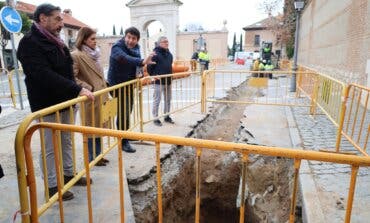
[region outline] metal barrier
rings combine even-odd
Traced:
[[[51,119],[57,123],[62,123],[74,125],[115,128],[117,124],[119,129],[143,131],[143,124],[153,120],[153,118],[150,112],[152,106],[150,102],[152,90],[152,86],[144,83],[149,80],[152,84],[153,77],[145,77],[147,78],[133,80],[98,91],[94,92],[95,100],[91,101],[84,97],[80,97],[33,113],[26,117],[19,127],[17,133],[15,147],[18,148],[16,153],[17,165],[20,169],[24,169],[24,161],[23,152],[19,152],[24,143],[24,134],[33,121],[40,122]],[[160,77],[166,77],[173,78],[172,89],[174,93],[173,107],[171,113],[182,110],[196,104],[200,103],[201,79],[199,72],[186,72],[170,75],[164,75]],[[96,135],[88,136],[93,139],[93,153],[94,159],[89,165],[93,166],[110,150],[120,142],[115,141],[110,138],[102,139],[101,143],[102,149],[102,154],[96,154],[96,143],[95,141]],[[75,182],[86,172],[77,169],[76,158],[76,139],[72,133],[71,138],[72,143],[73,175],[78,174],[71,180]],[[45,156],[45,132],[41,131],[40,138],[43,168],[42,170],[44,177],[48,173]],[[43,212],[57,199],[49,198],[48,183],[46,176],[44,182],[44,189],[46,201],[41,210]],[[28,202],[27,193],[20,189],[21,213],[26,213],[25,209],[28,209]],[[20,188],[25,188],[26,183],[25,173],[20,170],[18,179]],[[58,148],[62,148],[61,139],[61,133],[58,131],[56,140],[58,143]],[[114,122],[116,113],[120,117],[120,114],[128,114],[128,118],[119,118]],[[80,119],[76,114],[76,108],[80,108]],[[159,112],[160,116],[168,115],[168,113]],[[86,146],[86,139],[82,145]],[[61,185],[65,185],[62,179]],[[108,145],[104,148],[103,149],[103,145]]]
[[[196,71],[198,66],[199,68],[200,66],[201,65],[197,63],[200,63],[196,60],[177,60],[173,62],[174,65],[178,65],[186,67],[189,67],[189,70],[192,71]],[[226,59],[222,58],[217,58],[215,59],[211,59],[210,62],[210,67],[211,69],[215,69],[219,66],[225,65],[226,64],[230,62]]]
[[[302,68],[297,73],[297,80],[298,94],[289,91],[291,72],[287,71],[234,71],[212,70],[205,71],[202,76],[197,72],[187,72],[161,76],[161,78],[173,78],[172,91],[175,96],[172,105],[171,113],[160,113],[159,117],[188,108],[201,102],[203,113],[207,102],[253,104],[287,106],[305,106],[310,107],[313,114],[316,106],[323,110],[338,127],[337,150],[338,153],[342,134],[347,139],[363,154],[367,156],[366,149],[370,128],[367,116],[369,88],[353,84],[348,88],[342,83],[332,78]],[[129,125],[128,130],[136,130],[143,131],[143,125],[154,119],[150,112],[152,107],[150,99],[152,91],[150,84],[154,81],[153,77],[146,77],[141,80],[138,79],[117,85],[94,93],[96,100],[91,102],[85,97],[74,99],[31,114],[20,124],[16,138],[16,154],[22,218],[22,222],[29,222],[29,205],[28,192],[33,193],[30,184],[35,184],[34,179],[30,179],[26,174],[24,165],[27,164],[27,175],[30,164],[25,157],[30,155],[28,150],[23,151],[25,137],[25,133],[33,121],[43,122],[45,116],[54,114],[56,123],[61,122],[60,115],[61,110],[68,111],[70,118],[67,124],[87,125],[86,119],[92,120],[90,126],[103,127],[108,122],[107,127],[111,128],[115,127],[114,118],[116,113],[123,114],[130,110],[129,123],[119,121],[119,127]],[[298,173],[300,160],[305,158],[297,154],[305,154],[315,160],[352,164],[352,174],[346,218],[346,222],[349,222],[353,198],[356,176],[359,166],[369,166],[369,160],[364,157],[360,157],[337,154],[330,154],[321,157],[324,153],[313,155],[307,151],[294,151],[288,155],[284,152],[293,150],[277,150],[285,153],[265,152],[259,153],[258,147],[249,147],[248,145],[232,144],[217,141],[221,147],[216,146],[216,142],[211,142],[212,147],[207,147],[207,143],[201,141],[197,144],[187,143],[191,141],[182,142],[157,136],[146,135],[145,140],[151,140],[156,142],[156,151],[160,150],[160,143],[172,142],[177,145],[194,146],[197,150],[197,157],[199,161],[202,148],[221,148],[230,152],[234,148],[240,148],[233,150],[243,154],[243,169],[247,161],[247,155],[252,153],[295,158],[296,175]],[[74,171],[77,175],[71,182],[64,185],[63,179],[58,184],[59,192],[65,192],[83,175],[104,156],[118,144],[121,148],[121,141],[115,139],[125,137],[130,138],[130,133],[124,133],[106,129],[92,129],[75,126],[67,129],[75,132],[77,127],[94,137],[104,135],[109,136],[106,140],[107,147],[103,149],[102,155],[96,155],[94,142],[94,153],[95,159],[87,166],[85,160],[83,170],[76,170],[76,144],[72,133],[72,139]],[[243,84],[251,86],[256,88],[254,93],[261,94],[251,100],[236,101],[225,98],[226,92]],[[37,216],[41,214],[57,200],[56,195],[49,199],[48,192],[48,183],[45,179],[44,184],[46,202],[37,211]],[[76,119],[74,111],[76,104],[81,108],[81,120]],[[250,77],[251,75],[264,75],[272,72],[274,79]],[[55,140],[57,148],[61,148],[60,134],[57,130]],[[45,157],[44,134],[41,130],[41,150]],[[36,128],[43,127],[64,126],[60,124],[38,124]],[[309,102],[300,99],[300,93],[310,98]],[[84,157],[87,158],[86,149],[86,140],[84,140]],[[36,201],[31,201],[31,212],[35,207]],[[122,108],[120,104],[131,104],[128,108]],[[96,121],[96,115],[101,115],[102,121]],[[101,113],[96,113],[95,106],[100,107]],[[111,96],[109,100],[104,99],[109,92]],[[199,217],[199,201],[197,200],[197,212]],[[47,176],[47,169],[43,168],[43,174]],[[262,91],[269,84],[269,90]],[[26,191],[29,185],[31,191]],[[197,190],[197,199],[200,195]],[[42,162],[45,166],[45,158]],[[196,180],[199,182],[199,175]]]
[[[116,111],[123,112],[120,105],[124,103],[133,105],[123,109],[129,109],[133,111],[129,117],[128,129],[139,129],[141,122],[137,117],[142,113],[139,106],[139,100],[141,92],[137,86],[140,86],[140,80],[135,80],[124,83],[95,92],[94,91],[95,101],[88,100],[87,97],[81,97],[61,103],[33,113],[27,116],[19,126],[15,140],[16,158],[18,173],[19,195],[21,204],[22,222],[30,222],[22,215],[28,212],[29,201],[27,193],[24,189],[27,185],[26,174],[24,171],[25,160],[24,153],[21,149],[24,144],[24,135],[33,121],[40,122],[46,120],[52,120],[58,123],[63,123],[75,125],[86,125],[100,127],[109,127],[114,128],[116,125],[114,118]],[[67,186],[71,185],[85,173],[85,170],[77,170],[76,145],[76,140],[73,134],[67,137],[71,138],[73,173],[75,176]],[[110,150],[116,145],[122,142],[117,142],[108,137],[105,144],[102,139],[101,145],[107,145],[105,148],[102,146],[102,154],[95,154],[96,143],[93,139],[93,155],[95,158],[89,165],[94,165],[103,157],[106,152]],[[46,154],[45,137],[45,132],[41,130],[40,139],[40,144],[42,157],[41,162],[43,165],[42,172],[44,176],[48,176],[48,172],[45,155]],[[44,212],[57,198],[50,198],[48,190],[49,186],[48,178],[44,177],[44,184],[45,202],[39,212]],[[57,131],[57,137],[53,139],[58,144],[58,148],[62,148],[61,139],[61,133]],[[80,108],[80,119],[76,114],[76,108]],[[125,124],[123,120],[118,123],[120,127]],[[129,92],[132,90],[131,98],[130,93],[127,95],[122,92]],[[57,184],[65,185],[63,180]],[[58,155],[62,158],[61,154],[54,153],[56,157]],[[113,96],[108,100],[109,93]],[[84,146],[87,146],[87,141],[84,141]],[[97,136],[93,135],[88,137],[94,138]],[[63,170],[63,165],[61,162],[61,170]],[[100,120],[96,117],[101,116]]]
[[[27,93],[24,78],[25,80],[25,75],[22,69],[13,69],[13,70],[9,72],[8,77],[9,81],[9,85],[11,93],[12,100],[15,108],[16,106],[16,97],[18,96],[20,101],[18,102],[20,103],[24,103],[20,100],[22,100],[22,95],[27,95]],[[19,76],[15,78],[16,70]],[[19,84],[17,83],[18,79],[19,77]],[[18,84],[14,84],[14,80],[16,83]],[[23,107],[23,105],[20,106]]]
[[[160,156],[161,144],[164,143],[192,147],[195,149],[196,163],[195,171],[196,175],[195,206],[195,222],[199,223],[201,210],[200,205],[201,193],[200,189],[201,173],[201,154],[204,149],[209,149],[229,152],[233,151],[241,154],[242,174],[242,190],[241,200],[244,201],[246,197],[245,189],[248,159],[249,155],[254,154],[269,156],[289,158],[294,160],[294,179],[290,207],[289,222],[293,223],[295,219],[295,215],[296,201],[298,189],[298,181],[300,166],[302,160],[311,160],[351,165],[351,179],[349,185],[345,218],[345,222],[350,222],[357,175],[360,167],[366,166],[370,166],[370,158],[352,155],[336,154],[329,154],[324,152],[297,150],[293,150],[288,148],[270,147],[225,142],[187,138],[121,131],[106,129],[54,123],[39,123],[30,127],[22,136],[25,140],[23,145],[17,144],[16,150],[17,158],[18,177],[22,182],[19,187],[21,198],[22,222],[38,222],[39,216],[43,214],[47,207],[58,200],[60,217],[61,222],[64,222],[63,202],[61,194],[67,191],[79,177],[85,174],[89,182],[90,176],[90,169],[93,164],[88,162],[86,143],[83,148],[84,160],[84,169],[77,175],[77,179],[63,186],[60,174],[57,175],[58,179],[58,195],[53,196],[47,204],[38,207],[36,190],[37,190],[31,150],[31,137],[36,130],[42,128],[47,128],[52,129],[54,141],[54,150],[58,151],[57,135],[57,131],[82,133],[85,142],[87,135],[107,136],[117,138],[118,143],[118,158],[120,213],[120,221],[124,223],[123,180],[122,154],[120,142],[122,138],[155,142],[156,158],[156,162],[158,217],[158,222],[163,223],[162,189]],[[93,215],[91,186],[88,182],[87,187],[87,198],[89,222],[93,222]],[[239,222],[243,223],[245,215],[245,202],[241,202]],[[60,165],[56,151],[56,166]],[[30,207],[28,207],[28,193],[30,200]]]
[[[342,106],[343,97],[345,93],[347,86],[342,82],[335,79],[331,77],[303,67],[299,67],[298,70],[299,76],[298,74],[297,82],[298,94],[302,93],[311,98],[311,105],[310,114],[314,115],[316,111],[316,107],[319,107],[327,116],[331,120],[334,125],[339,126],[340,118],[343,111]]]
[[[10,75],[8,70],[3,68],[0,68],[0,98],[9,98],[12,100],[13,106],[14,107],[16,107],[16,99],[14,87],[12,78]]]
[[[336,150],[338,153],[341,141],[341,136],[343,135],[359,152],[365,156],[368,156],[367,149],[368,142],[369,138],[370,128],[369,100],[370,88],[365,87],[357,84],[350,84],[345,91],[342,104],[343,110],[343,114],[341,115],[339,127],[339,136],[337,139]]]
[[[290,70],[291,68],[291,61],[286,59],[281,59],[279,62],[279,68],[282,70]]]
[[[211,59],[210,62],[211,69],[217,69],[218,66],[221,66],[229,63],[229,61],[227,59],[223,58],[217,58],[215,59]]]
[[[202,112],[205,112],[205,107],[207,102],[226,103],[255,104],[266,105],[289,106],[304,106],[308,107],[313,104],[295,96],[295,93],[290,92],[290,77],[292,73],[291,71],[255,71],[245,70],[241,71],[229,70],[208,70],[203,73],[203,77],[204,86],[202,100]],[[226,97],[228,91],[238,86],[243,86],[241,85],[250,86],[253,90],[247,98],[243,98],[243,100],[236,101]],[[299,72],[296,75],[315,75],[311,73]],[[271,78],[263,77],[256,77],[259,76],[271,76]]]
[[[179,73],[164,75],[160,75],[161,79],[156,76],[150,76],[142,78],[142,83],[154,83],[151,85],[146,85],[144,84],[141,88],[143,100],[141,101],[142,105],[143,114],[142,119],[142,123],[145,124],[155,119],[153,115],[153,95],[155,86],[154,82],[158,79],[160,85],[164,84],[165,86],[168,78],[172,80],[171,87],[171,92],[163,92],[161,88],[160,95],[166,95],[170,93],[169,97],[172,97],[171,102],[171,111],[166,113],[161,110],[163,109],[158,109],[158,118],[183,110],[200,103],[201,101],[201,77],[200,72],[183,72]],[[162,104],[164,101],[162,98]]]

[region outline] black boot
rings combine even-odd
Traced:
[[[86,186],[87,184],[87,179],[84,177],[82,177],[73,185],[78,186]],[[64,184],[66,184],[75,176],[64,176]],[[92,180],[90,177],[90,184],[92,184]]]
[[[73,199],[74,197],[73,193],[69,191],[66,191],[62,196],[62,200],[65,201],[67,201]],[[54,194],[58,193],[58,188],[56,187],[51,187],[53,188],[49,188],[49,198],[51,198]]]
[[[128,140],[126,139],[122,139],[122,150],[129,153],[135,153],[136,151],[136,149],[132,148]]]
[[[170,116],[166,116],[164,119],[164,121],[168,123],[173,124],[175,123]]]

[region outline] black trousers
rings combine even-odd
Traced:
[[[121,130],[125,130],[129,129],[130,125],[130,115],[132,111],[133,108],[134,90],[132,85],[119,89],[115,90],[115,95],[118,99],[117,109],[118,113],[116,122],[117,128],[117,129]]]
[[[2,168],[0,164],[0,177],[1,179],[4,175],[3,169]]]

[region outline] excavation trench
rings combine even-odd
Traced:
[[[245,222],[286,222],[289,218],[289,212],[292,176],[292,161],[280,158],[250,155],[247,170],[247,195],[245,217]],[[201,222],[239,222],[239,210],[237,201],[240,183],[241,167],[241,156],[234,152],[222,152],[214,150],[203,150],[201,158]],[[194,222],[195,200],[195,152],[194,148],[178,147],[173,147],[170,155],[163,159],[161,164],[162,170],[163,196],[163,222],[180,223]],[[188,136],[196,138],[235,142],[248,143],[249,139],[248,128],[242,125],[240,121],[244,115],[245,105],[229,104],[214,105],[212,110],[193,130]],[[129,186],[136,222],[158,222],[157,205],[157,194],[155,169],[145,180],[129,182]],[[234,100],[253,96],[257,91],[250,88],[244,83],[229,91],[227,97]]]

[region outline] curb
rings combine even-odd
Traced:
[[[322,207],[321,206],[320,201],[317,196],[318,193],[313,176],[312,174],[307,160],[302,160],[301,165],[299,177],[299,183],[301,191],[302,197],[302,219],[304,223],[312,223],[310,222],[319,223],[326,223]],[[300,137],[299,133],[294,117],[292,110],[289,106],[285,108],[292,146],[294,148],[303,150],[301,137]]]

